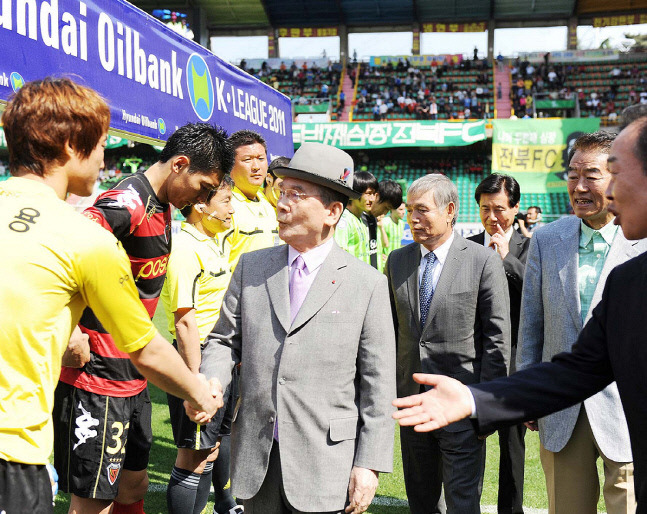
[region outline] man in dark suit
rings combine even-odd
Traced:
[[[559,354],[550,362],[543,362],[504,379],[468,387],[445,376],[416,375],[415,381],[434,388],[425,393],[395,400],[394,405],[401,408],[394,416],[404,426],[416,425],[416,432],[431,431],[471,415],[479,431],[489,431],[495,427],[538,418],[580,402],[616,380],[627,420],[632,446],[637,513],[647,513],[647,440],[644,436],[644,428],[647,424],[647,379],[647,349],[644,326],[647,309],[647,254],[643,253],[614,269],[608,276],[602,298],[571,351]],[[635,240],[647,237],[647,119],[639,119],[624,129],[613,143],[608,161],[612,177],[607,193],[610,203],[609,210],[614,213],[627,239]]]
[[[398,396],[420,393],[420,386],[411,379],[412,373],[421,371],[439,373],[456,378],[468,385],[507,375],[510,347],[509,296],[502,260],[496,253],[459,236],[453,229],[458,210],[458,193],[454,184],[443,175],[431,174],[416,180],[408,190],[407,203],[408,219],[415,243],[390,253],[385,272],[388,278],[396,335]],[[419,434],[406,427],[400,432],[405,482],[410,509],[413,514],[438,513],[437,506],[443,484],[448,512],[460,514],[480,513],[480,504],[484,440],[477,437],[468,421],[463,420],[433,434]]]
[[[468,238],[476,243],[494,249],[501,257],[506,275],[510,297],[511,343],[510,374],[517,370],[515,365],[520,314],[521,297],[526,259],[530,240],[514,230],[513,225],[519,209],[520,189],[518,182],[511,176],[500,174],[490,174],[476,187],[475,194],[484,231]],[[513,427],[506,427],[499,430],[500,450],[499,473],[498,514],[523,514],[523,496],[525,445],[525,425],[519,424]]]

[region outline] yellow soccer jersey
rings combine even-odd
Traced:
[[[231,270],[233,271],[241,255],[248,252],[282,244],[278,236],[278,225],[276,215],[276,211],[260,189],[255,200],[249,200],[238,188],[234,187],[232,201],[234,209],[232,229],[227,236],[231,244],[230,261]]]
[[[218,319],[223,298],[231,277],[228,260],[221,243],[216,239],[209,238],[187,222],[183,222],[180,233],[173,240],[173,246],[168,263],[166,278],[161,295],[167,314],[169,332],[175,336],[174,312],[181,308],[193,308],[200,336],[200,341],[204,341]]]
[[[61,370],[61,359],[72,331],[78,322],[85,307],[90,306],[108,331],[113,335],[118,348],[125,352],[133,352],[145,346],[155,336],[155,330],[145,309],[139,299],[126,253],[112,234],[75,211],[57,197],[53,189],[37,181],[21,178],[12,178],[0,184],[0,259],[3,269],[3,282],[0,288],[0,459],[29,464],[46,464],[52,450],[53,432],[51,416],[55,389]]]

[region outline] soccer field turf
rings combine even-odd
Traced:
[[[176,450],[173,441],[165,393],[150,384],[151,399],[153,408],[152,427],[154,436],[148,471],[150,482],[149,491],[145,499],[145,510],[147,514],[167,513],[165,489],[175,460]],[[371,514],[405,514],[409,512],[408,507],[401,501],[406,499],[399,445],[399,433],[396,429],[394,456],[394,473],[380,475],[380,482],[374,503],[367,512]],[[524,494],[524,506],[534,508],[547,509],[547,502],[544,479],[539,457],[539,440],[536,432],[528,432],[526,436],[526,456]],[[481,505],[496,506],[498,486],[498,435],[494,434],[487,439],[487,457]],[[161,334],[170,339],[171,337],[166,328],[165,314],[160,303],[154,321]],[[62,514],[68,511],[69,504],[68,495],[58,494],[54,513]],[[204,512],[211,514],[213,505],[210,501]],[[598,503],[598,511],[604,512],[604,504],[602,500]],[[487,512],[497,512],[495,509]]]

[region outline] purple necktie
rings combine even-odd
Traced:
[[[289,283],[290,304],[291,316],[291,322],[293,322],[308,292],[308,287],[305,270],[306,268],[305,262],[300,254],[293,262],[292,273]],[[273,433],[273,437],[275,441],[279,442],[278,425],[278,414],[275,418]]]
[[[307,276],[305,271],[307,268],[304,260],[300,254],[293,262],[292,274],[289,283],[291,322],[293,322],[308,292]]]

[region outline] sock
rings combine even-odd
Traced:
[[[193,514],[200,514],[207,504],[211,486],[211,478],[213,466],[213,462],[207,462],[202,474],[200,476],[193,512]]]
[[[124,504],[116,502],[113,502],[113,507],[112,514],[145,514],[143,509],[144,505],[144,498],[139,501],[131,504]]]
[[[167,490],[167,505],[169,514],[185,514],[193,512],[200,478],[200,474],[193,473],[187,470],[181,469],[174,466],[172,471]]]
[[[230,436],[223,436],[221,440],[218,457],[214,462],[212,477],[215,495],[214,500],[214,513],[228,513],[230,509],[236,506],[236,502],[231,494],[229,485],[230,475]]]

